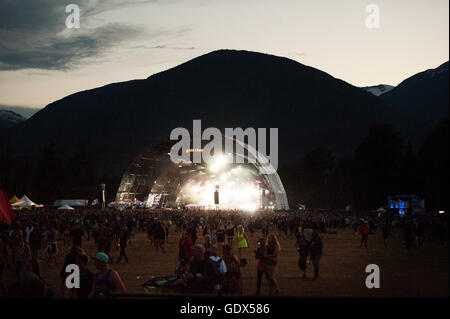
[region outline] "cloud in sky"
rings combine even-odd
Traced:
[[[68,15],[65,11],[66,6],[74,1],[60,0],[8,0],[0,2],[0,37],[2,41],[0,45],[0,71],[25,69],[29,68],[53,70],[67,70],[75,68],[83,63],[87,63],[89,58],[95,57],[104,53],[110,48],[122,42],[133,39],[145,31],[145,27],[128,24],[111,22],[98,26],[98,21],[103,20],[95,18],[98,14],[128,6],[152,2],[159,3],[155,0],[83,0],[74,3],[79,3],[83,25],[80,29],[66,29],[65,20]],[[169,31],[155,32],[162,34]]]
[[[57,36],[49,36],[29,41],[26,46],[19,48],[1,46],[0,51],[0,70],[13,70],[29,68],[56,70],[66,70],[71,69],[84,62],[86,58],[94,57],[104,52],[109,48],[120,42],[134,37],[141,31],[135,27],[117,24],[110,24],[93,29],[86,33],[75,34],[67,37]],[[8,42],[13,42],[14,34],[11,34]]]

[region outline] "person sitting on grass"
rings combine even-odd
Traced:
[[[187,268],[187,285],[189,290],[193,293],[212,293],[217,283],[219,283],[219,274],[217,268],[215,264],[211,259],[207,258],[206,253],[204,246],[198,244],[192,247],[192,258]]]

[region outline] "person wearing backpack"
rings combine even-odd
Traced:
[[[227,268],[225,263],[223,259],[217,256],[218,252],[218,248],[215,246],[210,246],[210,247],[206,249],[206,254],[208,255],[209,259],[213,261],[217,268],[217,271],[219,275],[219,282],[215,285],[214,289],[218,292],[220,292],[222,288],[222,284],[226,273],[227,273]]]

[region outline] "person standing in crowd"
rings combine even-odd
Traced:
[[[32,223],[33,222],[29,221],[25,229],[25,241],[26,245],[29,245],[30,243],[30,239],[31,235],[33,232],[35,228]]]
[[[55,266],[59,265],[58,264],[56,257],[57,250],[56,237],[56,233],[55,229],[51,224],[48,229],[45,233],[45,235],[47,243],[48,265],[51,266],[51,261],[53,261]]]
[[[361,241],[360,246],[363,247],[367,247],[368,238],[369,230],[368,222],[366,221],[359,226],[359,231],[361,235]]]
[[[166,254],[166,251],[164,246],[166,235],[165,229],[164,228],[162,224],[158,219],[155,223],[154,228],[155,226],[155,233],[154,231],[155,237],[155,243],[156,251],[158,252],[160,248],[162,250],[163,254]]]
[[[232,246],[233,246],[234,233],[234,229],[235,229],[233,224],[232,224],[231,220],[229,220],[227,225],[226,232],[228,240],[228,244]]]
[[[85,231],[87,236],[87,240],[90,241],[91,227],[90,219],[88,218],[87,217],[84,221],[84,231]]]
[[[43,238],[41,229],[40,229],[39,225],[35,224],[34,229],[30,236],[30,248],[31,258],[35,260],[38,260],[39,256],[39,250],[41,249],[42,243]]]
[[[384,222],[381,228],[383,241],[385,246],[389,245],[388,244],[388,238],[390,234],[390,227],[388,222]]]
[[[113,258],[111,255],[111,251],[115,235],[112,224],[108,223],[105,228],[104,231],[103,250],[101,251],[108,255],[110,264],[111,263],[113,263]]]
[[[67,224],[63,224],[65,225],[62,225],[62,230],[63,242],[65,246],[71,246],[70,230],[68,225]]]
[[[130,237],[130,233],[127,227],[128,226],[124,226],[120,233],[119,237],[120,253],[118,261],[118,263],[120,263],[123,256],[124,257],[126,262],[127,264],[129,260],[127,254],[126,255],[126,250],[128,243],[128,241]]]
[[[322,239],[317,231],[314,231],[312,235],[313,235],[309,245],[310,251],[311,260],[313,264],[314,268],[314,280],[316,280],[319,276],[319,264],[322,256],[323,248],[323,243]]]
[[[276,295],[280,293],[275,276],[278,259],[278,255],[281,249],[279,242],[275,234],[270,233],[268,236],[266,247],[266,253],[264,257],[264,263],[265,271],[267,274],[269,282],[269,295],[272,295],[275,288]]]
[[[16,244],[16,248],[14,258],[12,264],[12,277],[13,279],[17,278],[18,272],[22,269],[28,269],[29,264],[30,260],[30,255],[29,248],[25,243],[23,238],[17,238]]]
[[[196,225],[192,224],[191,224],[188,229],[187,231],[191,240],[194,245],[196,244],[197,236],[197,229]]]
[[[405,248],[407,249],[411,249],[413,241],[413,237],[414,235],[412,223],[410,221],[406,221],[405,225],[404,226],[404,236]]]
[[[246,250],[248,247],[249,240],[247,235],[242,225],[237,226],[237,238],[239,257],[241,265],[241,266],[245,266],[247,263],[247,259],[245,258],[245,254]]]
[[[88,299],[90,295],[94,288],[94,273],[89,270],[88,265],[89,259],[86,253],[80,253],[76,259],[76,263],[79,267],[80,271],[80,287],[76,291],[76,299]]]
[[[242,277],[241,273],[240,264],[236,256],[232,252],[232,248],[228,243],[223,246],[223,260],[226,266],[226,272],[222,282],[222,290],[224,294],[235,295],[242,295],[243,288]]]
[[[124,284],[122,281],[118,272],[110,268],[109,263],[109,259],[108,255],[103,252],[98,252],[96,255],[94,260],[95,262],[96,271],[94,279],[94,285],[90,297],[96,299],[105,299],[111,293],[125,293],[126,289]]]
[[[217,245],[218,247],[220,257],[221,256],[223,256],[222,249],[223,244],[224,246],[225,240],[225,228],[221,220],[220,220],[216,230]]]
[[[206,250],[212,246],[212,244],[211,239],[209,234],[205,234],[204,237],[203,246],[204,246]]]
[[[309,243],[306,239],[304,235],[300,233],[297,240],[296,246],[299,254],[299,258],[298,265],[302,273],[302,278],[305,279],[307,278],[307,273],[306,275],[307,269],[307,260],[309,253]]]
[[[264,274],[268,282],[269,278],[266,271],[265,270],[264,257],[266,254],[266,239],[261,237],[258,241],[258,247],[255,251],[255,257],[258,261],[257,266],[257,287],[256,296],[260,295],[261,285],[263,276]]]
[[[73,246],[82,247],[82,243],[83,231],[81,227],[80,227],[78,223],[75,223],[73,226],[71,233],[72,240],[72,244]]]
[[[82,253],[82,249],[80,247],[76,246],[72,246],[65,258],[64,262],[60,271],[60,287],[61,295],[65,298],[71,298],[75,295],[75,291],[73,289],[71,290],[66,287],[66,279],[69,274],[66,271],[67,266],[71,264],[76,264],[77,258],[78,255]]]
[[[186,230],[183,230],[179,242],[178,247],[179,245],[179,258],[177,266],[174,275],[177,279],[181,273],[182,274],[186,268],[192,256],[192,252],[193,244]]]

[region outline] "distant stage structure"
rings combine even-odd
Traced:
[[[287,197],[284,187],[278,174],[262,174],[259,169],[263,164],[257,159],[261,158],[256,154],[254,163],[247,162],[240,164],[225,162],[224,157],[237,155],[232,153],[214,155],[214,163],[194,163],[190,161],[177,164],[173,163],[170,158],[170,150],[175,141],[166,140],[153,144],[136,157],[123,176],[116,195],[116,204],[118,208],[133,205],[137,202],[145,202],[147,207],[190,208],[188,207],[211,209],[235,209],[251,211],[260,210],[285,210],[289,209]],[[189,152],[202,152],[204,149],[190,149]],[[247,152],[258,152],[250,149],[244,146]]]

